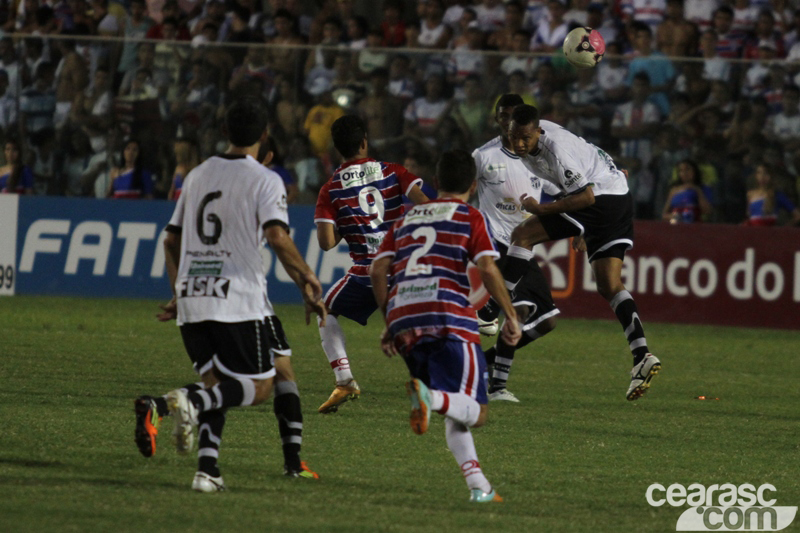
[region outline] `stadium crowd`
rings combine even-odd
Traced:
[[[638,218],[756,224],[800,223],[800,18],[800,2],[793,0],[404,0],[114,0],[21,0],[0,3],[0,134],[3,146],[0,188],[5,192],[82,196],[175,199],[187,172],[225,145],[221,125],[225,105],[244,95],[259,94],[269,102],[272,118],[270,146],[262,155],[286,182],[290,202],[311,203],[337,163],[329,127],[340,116],[354,112],[366,119],[373,157],[404,164],[412,173],[429,180],[438,154],[458,147],[471,151],[498,134],[492,108],[502,93],[517,93],[541,110],[541,117],[561,125],[607,151],[629,172]],[[580,26],[596,27],[607,43],[606,59],[595,69],[574,70],[565,60],[560,47],[570,28]]]

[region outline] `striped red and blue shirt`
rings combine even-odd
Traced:
[[[484,216],[476,209],[456,199],[446,197],[412,207],[403,220],[396,222],[386,236],[374,259],[393,257],[390,272],[387,318],[389,329],[397,344],[406,352],[419,342],[448,338],[470,343],[480,343],[475,311],[468,299],[470,288],[467,270],[469,261],[476,262],[483,256],[499,257]]]
[[[403,195],[408,193],[414,185],[421,185],[422,180],[409,172],[401,165],[381,162],[366,158],[344,163],[320,189],[313,222],[334,224],[338,233],[347,242],[354,265],[349,272],[360,282],[370,286],[368,269],[384,237],[394,222],[402,218],[405,212]]]

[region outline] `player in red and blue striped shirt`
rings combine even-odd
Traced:
[[[319,413],[333,413],[344,401],[357,398],[361,390],[353,378],[345,348],[345,338],[337,319],[340,314],[365,326],[369,317],[377,308],[371,289],[369,266],[385,235],[393,223],[404,215],[404,194],[414,203],[426,202],[428,198],[420,189],[422,181],[400,165],[376,161],[368,157],[368,146],[365,124],[358,116],[349,115],[337,119],[331,128],[334,145],[345,161],[322,187],[317,201],[314,219],[318,230],[317,234],[320,247],[326,251],[336,247],[343,238],[348,245],[354,264],[345,276],[334,284],[324,298],[329,314],[325,326],[319,328],[323,348],[336,377],[336,387],[327,401],[320,406]]]
[[[431,410],[444,414],[448,447],[456,458],[471,492],[470,502],[502,501],[482,472],[469,428],[484,425],[487,414],[487,393],[484,375],[485,361],[481,349],[475,310],[468,301],[469,287],[467,267],[470,260],[477,265],[486,288],[496,300],[506,316],[502,331],[503,340],[513,346],[519,341],[521,334],[516,314],[500,273],[494,261],[499,255],[494,246],[486,221],[480,212],[466,203],[476,189],[474,160],[468,152],[457,150],[443,154],[437,166],[438,199],[413,207],[404,218],[393,225],[374,258],[370,272],[373,290],[387,324],[381,340],[382,348],[387,355],[402,354],[412,376],[407,385],[412,404],[411,425],[416,434],[427,432]]]

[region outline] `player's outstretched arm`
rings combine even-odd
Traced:
[[[429,201],[429,199],[427,196],[418,185],[414,185],[409,191],[407,196],[414,204],[418,205]]]
[[[165,258],[166,269],[171,289],[173,293],[173,298],[166,304],[160,305],[162,312],[156,315],[159,321],[165,322],[175,319],[177,315],[177,308],[175,292],[175,285],[177,277],[182,237],[180,233],[167,232],[164,242]]]
[[[321,284],[311,269],[305,262],[296,247],[290,235],[283,225],[277,224],[271,224],[263,232],[269,246],[273,250],[286,271],[299,288],[306,305],[306,324],[310,323],[310,313],[316,313],[322,320],[321,325],[324,325],[325,317],[327,313],[324,304],[321,300],[322,294],[322,288]]]
[[[525,195],[520,196],[520,203],[525,210],[535,215],[547,215],[572,212],[585,208],[594,204],[595,200],[594,194],[591,185],[579,193],[567,196],[561,199],[551,203],[542,204],[538,202],[532,197]]]
[[[506,318],[501,335],[504,341],[511,346],[515,346],[521,337],[521,333],[516,312],[512,304],[508,291],[505,286],[503,278],[495,263],[494,258],[487,255],[478,258],[477,265],[484,285],[489,293],[500,306]]]
[[[373,261],[370,267],[370,276],[374,295],[382,316],[386,321],[386,311],[388,303],[388,275],[390,266],[392,261],[392,257],[384,257]],[[388,331],[388,323],[382,332],[380,340],[382,351],[388,356],[397,355],[397,350],[392,338]]]
[[[342,238],[336,229],[335,225],[327,222],[319,222],[316,224],[317,228],[317,237],[320,248],[324,251],[328,251],[338,245]]]

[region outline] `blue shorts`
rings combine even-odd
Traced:
[[[474,399],[480,404],[487,404],[487,388],[484,376],[486,369],[485,359],[480,345],[452,339],[441,339],[435,341],[416,344],[404,358],[412,376],[421,380],[433,390],[456,393],[463,393]]]
[[[330,288],[324,299],[326,307],[331,310],[333,314],[343,316],[365,326],[369,317],[378,309],[371,286],[359,281],[357,277],[349,273]]]

